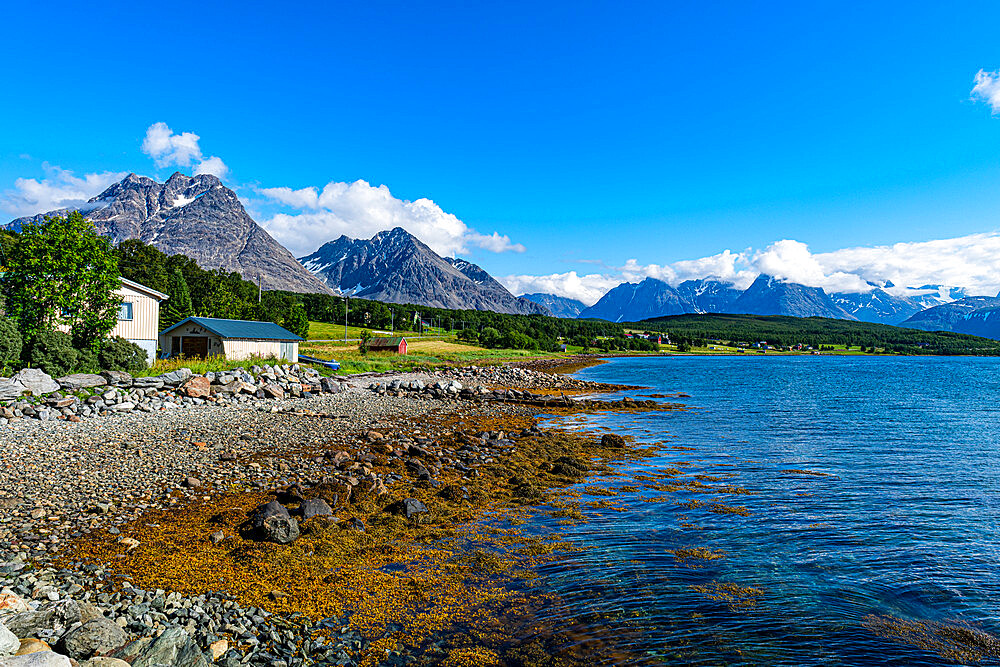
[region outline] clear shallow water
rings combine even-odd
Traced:
[[[783,357],[676,357],[655,359],[623,358],[578,372],[578,378],[650,387],[630,394],[684,392],[692,397],[678,400],[696,409],[683,412],[589,415],[581,421],[648,441],[666,440],[694,451],[667,451],[642,466],[653,470],[682,462],[686,473],[736,474],[729,482],[754,493],[716,498],[678,492],[656,502],[642,502],[642,491],[611,499],[631,507],[629,513],[587,509],[588,521],[565,529],[567,537],[584,551],[543,570],[540,584],[559,592],[564,603],[545,612],[554,623],[610,632],[636,652],[624,662],[703,664],[829,665],[952,665],[938,654],[877,636],[861,624],[870,613],[907,619],[966,622],[996,635],[1000,630],[1000,359]],[[763,590],[753,607],[733,609],[690,588],[713,581],[730,582]],[[726,557],[695,568],[679,563],[667,550],[691,546],[724,550]],[[677,505],[692,498],[747,507],[751,516],[721,515]],[[791,469],[829,473],[829,477],[783,472]]]

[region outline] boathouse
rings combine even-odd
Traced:
[[[272,322],[265,322],[198,317],[188,317],[160,333],[160,347],[167,356],[174,357],[182,355],[188,358],[203,358],[211,356],[222,356],[230,360],[242,360],[252,357],[274,357],[292,363],[298,363],[298,349],[301,337]]]

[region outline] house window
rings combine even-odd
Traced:
[[[131,321],[133,318],[133,304],[130,302],[123,302],[120,307],[120,310],[118,316],[118,320]]]

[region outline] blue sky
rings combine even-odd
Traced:
[[[850,248],[985,235],[944,249],[956,266],[935,282],[972,282],[987,292],[1000,283],[985,265],[966,278],[953,250],[989,244],[1000,227],[1000,123],[987,101],[971,96],[976,72],[1000,70],[999,4],[961,3],[952,7],[891,3],[852,7],[839,3],[602,4],[538,3],[334,3],[305,8],[210,3],[89,7],[23,4],[8,8],[1,48],[5,102],[0,108],[0,204],[8,218],[26,207],[24,178],[52,189],[74,176],[132,171],[161,178],[213,156],[226,166],[225,178],[266,226],[280,213],[272,232],[295,251],[328,240],[321,235],[352,228],[365,237],[383,221],[417,218],[436,248],[468,256],[518,289],[548,285],[519,275],[597,276],[578,289],[553,277],[553,289],[583,296],[623,278],[687,276],[673,264],[732,251],[744,273],[760,267],[755,257],[783,239],[808,245],[808,258]],[[171,148],[157,164],[141,145],[154,122],[197,136],[198,158]],[[328,206],[303,196],[302,190],[362,180],[374,186]],[[825,285],[837,264],[849,261],[837,254],[819,261]],[[840,268],[869,279],[890,275],[871,268]],[[385,216],[362,219],[371,201],[388,207]],[[422,198],[434,201],[434,209],[405,205]]]

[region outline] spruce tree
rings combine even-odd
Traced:
[[[175,267],[170,278],[170,290],[169,297],[163,310],[163,316],[165,320],[163,328],[170,326],[194,314],[190,292],[186,281],[181,271]]]

